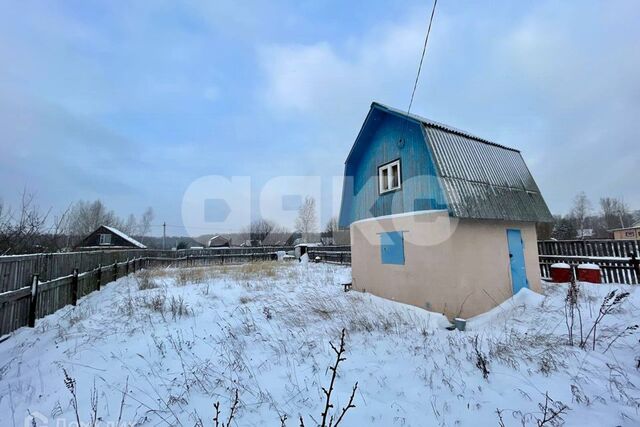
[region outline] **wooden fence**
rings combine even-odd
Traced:
[[[603,283],[640,284],[640,268],[638,258],[640,254],[640,241],[628,240],[567,240],[563,241],[538,241],[540,271],[543,278],[550,278],[550,266],[555,263],[568,263],[574,270],[579,264],[590,263],[598,265],[601,270]]]
[[[177,251],[135,250],[61,253],[12,256],[0,257],[0,336],[31,323],[37,318],[51,313],[98,289],[105,284],[139,269],[160,266],[194,266],[245,262],[275,259],[277,251],[291,251],[293,247],[248,247],[243,248],[190,249]],[[582,263],[595,263],[601,268],[604,283],[640,284],[640,263],[636,257],[640,252],[640,241],[595,240],[591,241],[538,241],[540,271],[543,277],[549,277],[549,268],[553,263],[564,262],[575,267]],[[311,260],[341,264],[351,264],[351,246],[322,246],[307,248]]]
[[[280,250],[292,250],[292,247],[253,247],[251,248],[234,248],[170,251],[158,251],[142,250],[118,251],[81,252],[0,257],[0,337],[20,327],[34,324],[35,319],[48,315],[69,304],[75,305],[76,300],[98,289],[106,284],[141,268],[168,266],[198,266],[273,260],[277,258],[276,252]]]
[[[595,240],[591,241],[575,241],[538,241],[540,271],[543,278],[550,277],[550,266],[555,263],[563,262],[569,264],[574,268],[583,263],[590,263],[597,264],[602,272],[602,279],[604,283],[640,284],[640,262],[637,257],[640,241]],[[318,258],[323,262],[346,264],[351,264],[351,253],[350,246],[327,246],[323,247],[310,247],[308,251],[311,260]]]
[[[341,264],[351,264],[351,247],[347,244],[342,246],[329,246],[309,247],[308,250],[309,259],[313,261],[319,257],[318,261]]]
[[[640,241],[628,240],[564,240],[562,241],[548,240],[538,242],[538,251],[540,255],[555,255],[568,256],[591,257],[606,257],[621,258],[619,257],[629,258],[633,254],[640,257]]]
[[[539,258],[541,276],[544,278],[550,278],[550,267],[555,263],[565,263],[570,265],[574,271],[580,264],[590,263],[598,265],[601,271],[602,283],[640,284],[640,261],[634,257],[627,258],[623,257],[618,258],[614,257],[588,257],[557,255],[540,255]]]

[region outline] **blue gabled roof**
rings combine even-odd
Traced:
[[[423,128],[424,140],[435,163],[437,174],[445,194],[450,215],[456,217],[474,219],[490,219],[537,222],[552,222],[552,216],[519,150],[504,146],[453,127],[393,108],[379,103],[373,102],[360,132],[346,160],[347,166],[357,146],[362,150],[367,150],[366,143],[361,136],[373,111],[378,111],[420,124]],[[343,200],[343,209],[350,204]]]

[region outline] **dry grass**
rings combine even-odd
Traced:
[[[157,278],[155,275],[157,270],[144,270],[134,276],[134,280],[136,281],[139,290],[144,290],[153,289],[158,287]]]
[[[254,262],[252,263],[242,264],[232,270],[232,275],[234,279],[242,281],[269,278],[273,278],[277,276],[277,270],[278,264],[271,262]]]
[[[197,267],[195,268],[184,268],[178,269],[175,277],[177,286],[185,286],[189,284],[198,284],[205,283],[210,277],[214,269],[205,267]]]

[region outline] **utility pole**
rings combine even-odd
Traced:
[[[166,222],[163,222],[163,236],[162,245],[162,249],[165,250],[166,234]]]

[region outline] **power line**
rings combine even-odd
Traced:
[[[407,115],[409,115],[411,110],[412,105],[417,87],[422,67],[426,51],[433,20],[437,3],[437,0],[434,0],[434,2],[429,21],[429,23],[424,43],[421,57],[416,77],[413,88],[409,105],[407,111]]]

